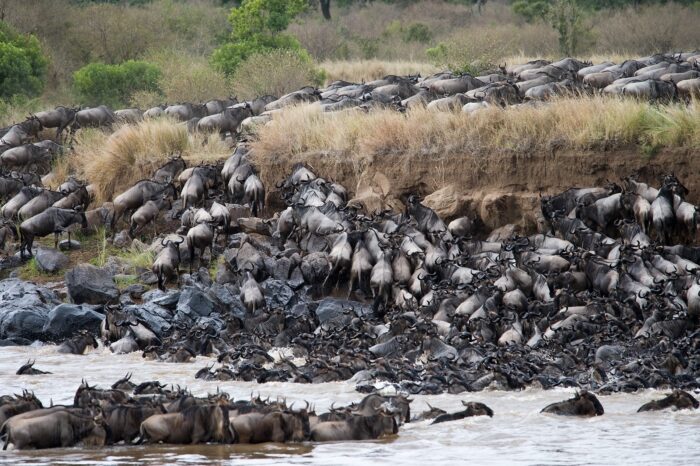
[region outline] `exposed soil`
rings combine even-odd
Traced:
[[[355,203],[362,203],[367,210],[372,211],[385,207],[402,208],[401,197],[411,193],[417,193],[425,197],[424,203],[433,208],[444,218],[450,219],[463,215],[478,215],[489,230],[511,223],[524,227],[525,231],[532,231],[536,228],[539,209],[539,195],[559,193],[571,187],[598,186],[605,184],[608,180],[619,183],[622,177],[634,174],[642,181],[658,186],[660,174],[674,173],[690,191],[689,201],[697,204],[700,198],[700,149],[663,149],[650,156],[644,155],[640,147],[632,146],[610,150],[553,149],[528,153],[471,154],[451,153],[409,157],[398,154],[387,154],[359,160],[350,158],[343,154],[311,153],[295,157],[306,161],[319,175],[343,184],[349,191]],[[293,160],[262,160],[258,159],[267,187],[271,190],[270,201],[275,206],[280,200],[273,185],[292,170]]]

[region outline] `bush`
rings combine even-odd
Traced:
[[[89,105],[98,105],[102,104],[114,107],[122,106],[128,103],[132,95],[138,91],[149,91],[154,92],[159,91],[158,81],[162,75],[158,67],[147,62],[130,60],[118,65],[108,65],[100,63],[89,64],[74,73],[74,88],[82,102]]]
[[[325,73],[314,66],[313,62],[309,59],[307,54],[300,54],[296,52],[287,50],[276,50],[268,52],[255,54],[242,62],[234,74],[232,80],[234,91],[239,98],[248,99],[268,94],[276,96],[282,95],[308,85],[321,85],[325,79]]]
[[[26,36],[20,35],[3,22],[0,22],[0,99],[8,99],[16,95],[27,96],[32,96],[40,93],[43,88],[47,61],[42,52],[38,40],[32,35]]]
[[[501,36],[497,32],[489,30],[483,30],[478,32],[471,33],[446,43],[442,42],[432,48],[427,49],[426,53],[433,64],[439,67],[449,69],[456,72],[464,72],[477,75],[488,70],[496,69],[500,60],[514,50],[513,40]]]
[[[281,34],[288,26],[292,19],[306,8],[306,0],[243,0],[240,6],[232,8],[228,19],[233,29],[230,36],[231,42],[217,49],[212,56],[212,64],[220,71],[228,75],[233,74],[238,66],[245,60],[254,54],[278,49],[282,49],[298,51],[302,50],[298,40],[288,35]]]

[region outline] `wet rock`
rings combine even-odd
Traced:
[[[67,338],[72,336],[76,331],[85,330],[92,334],[98,334],[100,330],[100,324],[105,316],[95,310],[93,306],[82,304],[83,305],[69,304],[60,304],[50,311],[48,315],[48,319],[43,328],[44,333],[55,339]]]
[[[56,249],[39,247],[35,257],[37,265],[43,272],[54,273],[62,269],[68,265],[69,261],[68,257]]]
[[[196,320],[200,317],[207,317],[218,309],[218,304],[212,296],[208,293],[195,287],[187,287],[181,290],[180,297],[176,309],[176,320],[188,319]]]
[[[158,277],[151,271],[147,271],[142,273],[139,275],[139,281],[144,284],[147,285],[154,285],[158,283]]]
[[[116,234],[113,240],[113,244],[115,247],[122,248],[128,247],[131,244],[132,240],[129,235],[128,230],[122,230]]]
[[[269,226],[261,219],[256,217],[251,217],[247,218],[238,218],[238,224],[242,232],[247,233],[256,233],[261,235],[270,236],[271,234]]]
[[[224,265],[220,264],[217,269],[216,277],[215,282],[220,285],[231,283],[235,282],[237,277]]]
[[[107,270],[96,267],[90,264],[80,264],[65,274],[65,279],[69,294],[73,302],[77,304],[87,303],[88,304],[105,304],[117,301],[119,296],[119,292],[114,282],[112,274]]]
[[[294,291],[283,281],[272,279],[267,279],[262,285],[263,290],[268,307],[273,308],[286,308],[293,299],[294,297]]]
[[[42,338],[44,325],[48,319],[49,311],[61,303],[55,293],[43,287],[16,279],[8,279],[0,281],[0,338],[15,341],[31,341]]]
[[[166,292],[155,289],[157,290],[152,290],[144,294],[142,298],[146,301],[151,301],[160,306],[167,308],[174,311],[180,299],[180,290],[170,290]]]
[[[325,253],[318,252],[314,252],[307,255],[302,259],[301,268],[301,272],[305,281],[314,284],[323,282],[330,269],[329,263]]]
[[[66,239],[59,242],[58,246],[61,251],[81,250],[81,244],[79,241],[71,239],[71,240]]]
[[[305,283],[304,278],[302,271],[300,267],[296,267],[293,271],[290,278],[287,283],[292,289],[297,290],[303,287]]]
[[[319,302],[315,312],[321,324],[332,321],[335,323],[348,322],[355,316],[365,316],[369,315],[373,312],[370,307],[355,301],[351,301],[337,298],[325,298]]]
[[[125,312],[134,316],[144,325],[161,338],[166,335],[170,331],[173,318],[173,313],[167,309],[152,302],[148,302],[142,304],[130,306],[123,308]]]
[[[210,287],[209,291],[222,306],[224,310],[221,313],[225,315],[229,313],[239,318],[243,319],[247,316],[245,308],[239,297],[239,291],[230,285],[224,285],[214,284]]]
[[[140,299],[147,290],[145,286],[141,284],[132,284],[124,289],[124,293],[128,294],[132,299]]]
[[[273,277],[278,280],[288,280],[290,276],[292,269],[294,265],[291,259],[285,257],[281,257],[281,258],[274,260],[274,266],[270,269]]]

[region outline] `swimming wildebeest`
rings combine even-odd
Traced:
[[[596,396],[586,390],[576,394],[575,397],[564,401],[551,404],[545,407],[541,412],[560,415],[579,416],[596,416],[603,415],[604,411],[603,407]]]

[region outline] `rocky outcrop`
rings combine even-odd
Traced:
[[[74,304],[105,304],[118,301],[119,296],[119,292],[114,281],[112,273],[110,271],[96,267],[90,264],[80,264],[65,274],[65,279],[69,295]]]
[[[0,341],[4,340],[17,344],[28,344],[35,340],[43,338],[45,325],[49,319],[49,314],[52,309],[61,303],[56,294],[46,288],[16,279],[7,279],[0,281]]]

